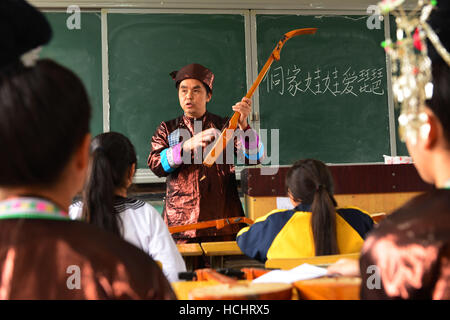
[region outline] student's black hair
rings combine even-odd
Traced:
[[[426,102],[428,106],[438,118],[442,125],[445,137],[450,147],[450,67],[442,58],[428,39],[427,42],[428,53],[432,63],[433,97]],[[449,25],[450,17],[450,1],[439,1],[438,5],[432,12],[429,18],[428,22],[439,38],[442,44],[449,53],[450,51],[450,32]]]
[[[49,186],[56,182],[73,153],[88,133],[91,109],[87,94],[81,80],[70,70],[50,60],[39,60],[33,67],[26,67],[18,61],[3,66],[0,72],[0,145],[2,152],[0,159],[0,186],[5,187],[34,186]]]
[[[114,132],[109,132],[98,135],[92,140],[91,147],[91,162],[87,183],[83,192],[83,218],[90,223],[98,226],[103,229],[114,233],[121,236],[122,222],[114,207],[115,197],[115,191],[119,188],[124,187],[128,177],[132,165],[137,163],[137,159],[135,149],[129,139],[120,133]]]
[[[337,203],[333,196],[334,188],[332,175],[325,164],[318,160],[310,159],[296,161],[288,171],[286,177],[286,191],[290,193],[295,200],[305,205],[311,205],[312,216],[311,217],[311,225],[315,248],[315,255],[324,255],[339,254],[338,249],[336,231],[336,209]]]

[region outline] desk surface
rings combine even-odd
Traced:
[[[332,278],[325,277],[316,279],[298,281],[293,284],[293,292],[292,299],[295,300],[301,299],[302,300],[358,300],[361,280],[360,278],[348,278],[350,277]],[[196,288],[218,285],[218,283],[214,281],[180,281],[178,282],[173,282],[172,287],[176,295],[178,300],[189,300],[189,292]],[[247,280],[241,280],[238,282],[246,283],[251,282]]]
[[[360,300],[360,294],[361,278],[357,277],[338,277],[334,278],[324,277],[316,279],[298,281],[294,283],[294,285],[298,291],[298,296],[300,300]]]
[[[237,241],[226,241],[222,242],[205,242],[201,243],[201,246],[203,250],[207,256],[213,256],[236,255],[243,255],[243,254],[236,242]]]
[[[351,259],[359,259],[360,253],[353,253],[351,254],[331,255],[302,258],[282,259],[270,259],[265,262],[265,267],[271,269],[279,269],[288,270],[296,267],[302,264],[306,263],[316,265],[326,266],[336,262],[340,259],[344,258]]]
[[[221,284],[215,281],[179,281],[177,282],[172,282],[171,284],[174,291],[176,295],[178,300],[190,300],[189,293],[193,289],[205,287],[210,286],[216,286]],[[298,300],[297,290],[293,285],[292,290],[292,300]],[[249,283],[252,281],[246,280],[239,280],[237,281],[242,284]]]
[[[186,244],[177,244],[177,247],[182,256],[201,256],[203,253],[203,251],[199,243],[188,243]]]

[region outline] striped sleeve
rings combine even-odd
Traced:
[[[161,164],[165,172],[170,173],[172,172],[182,164],[181,149],[181,143],[178,144],[172,147],[167,148],[161,151]]]
[[[263,262],[267,260],[267,253],[276,237],[295,212],[292,210],[273,210],[265,216],[257,219],[253,225],[244,228],[239,231],[236,241],[242,252],[249,257]]]

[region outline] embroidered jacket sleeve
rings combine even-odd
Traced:
[[[148,166],[159,177],[167,176],[183,164],[182,153],[182,143],[180,143],[180,137],[177,130],[170,132],[165,122],[162,122],[156,131],[152,138],[151,143],[152,150],[148,159]],[[245,131],[237,130],[237,137],[235,145],[235,152],[240,159],[241,163],[246,164],[259,164],[263,158],[264,154],[264,146],[255,130],[248,126]]]
[[[236,148],[238,156],[242,153],[241,157],[243,158],[245,164],[260,164],[264,157],[264,146],[260,138],[255,130],[248,125],[245,131],[239,130],[239,139],[237,144],[237,148]]]
[[[176,140],[171,132],[169,135],[167,126],[165,122],[162,122],[151,139],[151,146],[152,150],[148,159],[148,166],[159,177],[167,176],[178,168],[182,164],[181,151],[181,143],[178,143],[178,136]]]

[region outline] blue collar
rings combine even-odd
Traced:
[[[311,204],[303,204],[301,203],[295,207],[294,210],[297,211],[307,212],[311,212]]]

